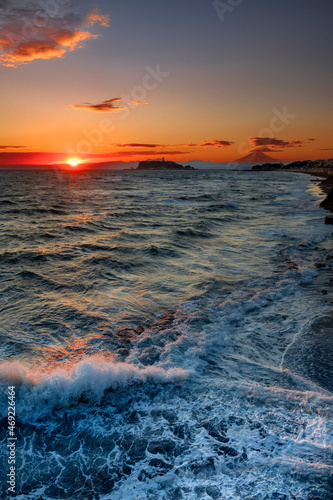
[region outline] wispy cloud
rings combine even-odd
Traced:
[[[140,148],[154,148],[169,147],[169,145],[153,144],[135,143],[129,143],[127,144],[113,144],[116,145],[118,147],[123,147]]]
[[[230,141],[220,140],[213,140],[211,141],[204,141],[200,144],[198,145],[201,147],[214,147],[218,148],[231,146],[234,143]]]
[[[145,101],[127,101],[123,98],[118,97],[100,102],[102,103],[93,104],[89,103],[77,104],[70,106],[75,109],[98,112],[112,112],[127,109],[127,106],[148,104],[148,101],[144,100]],[[123,106],[116,106],[114,103],[122,101]]]
[[[13,145],[15,146],[7,145],[0,145],[0,150],[15,149],[21,149],[26,147],[27,146],[23,146]]]
[[[262,147],[269,146],[275,149],[283,148],[298,147],[303,147],[305,141],[300,139],[287,141],[279,139],[273,138],[256,137],[252,137],[248,139],[250,144],[255,148],[259,148],[263,151]]]
[[[160,156],[177,155],[181,155],[188,154],[188,152],[172,150],[168,151],[150,150],[146,150],[142,151],[118,151],[114,153],[114,156],[117,157],[119,156],[124,157],[129,156],[127,157],[134,156],[154,156],[158,157]]]
[[[68,52],[82,47],[82,41],[99,38],[99,36],[90,32],[89,28],[96,24],[105,27],[109,26],[109,17],[101,14],[95,9],[86,15],[79,11],[70,0],[64,5],[54,2],[55,6],[51,14],[47,7],[47,2],[36,2],[32,0],[12,0],[14,1],[1,3],[0,34],[0,64],[9,67],[16,67],[22,64],[26,64],[38,59],[45,60],[62,57]]]
[[[99,12],[97,8],[94,8],[86,17],[87,22],[87,26],[92,26],[97,23],[98,24],[104,27],[109,27],[110,25],[110,19],[108,15],[104,15]]]
[[[163,144],[159,144],[149,143],[151,144],[143,143],[136,143],[118,144],[114,143],[113,145],[119,147],[125,147],[138,148],[142,147],[153,148],[169,148],[182,147],[186,148],[201,147],[228,147],[234,143],[230,141],[214,140],[212,141],[204,141],[199,144],[193,143]]]
[[[133,100],[132,99],[131,104],[136,105],[144,105],[148,104],[148,101],[146,100],[138,101],[140,100]]]
[[[113,112],[126,109],[126,107],[122,106],[118,106],[115,104],[124,100],[121,98],[114,98],[112,99],[106,100],[100,103],[94,104],[88,103],[72,105],[73,110],[74,109],[83,110],[97,112]]]

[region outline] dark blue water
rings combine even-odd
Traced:
[[[1,406],[2,465],[1,498],[9,498],[5,477],[8,472],[7,386],[15,386],[16,408],[16,497],[22,499],[224,499],[330,499],[333,484],[332,425],[333,384],[331,292],[332,274],[332,228],[323,224],[325,211],[319,208],[320,194],[309,177],[300,174],[205,171],[171,172],[106,172],[62,174],[55,172],[0,172],[1,251],[0,256],[1,355],[0,374],[3,388]]]

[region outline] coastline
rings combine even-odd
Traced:
[[[331,190],[333,188],[333,172],[319,172],[311,170],[312,171],[306,170],[285,170],[281,169],[286,172],[301,173],[309,175],[313,177],[324,179],[319,182],[318,178],[319,186],[323,193],[327,195]],[[332,178],[329,182],[324,182],[330,178],[331,176]]]
[[[323,179],[320,182],[318,178],[318,185],[322,192],[326,197],[320,204],[321,207],[333,213],[333,171],[325,172],[320,172],[313,170],[308,170],[286,169],[281,169],[281,171],[306,174],[315,177]]]

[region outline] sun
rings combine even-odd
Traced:
[[[83,162],[79,159],[74,157],[69,159],[65,162],[72,167],[76,167]]]

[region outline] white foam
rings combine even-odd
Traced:
[[[134,384],[147,383],[176,383],[185,380],[191,376],[193,372],[177,368],[165,369],[153,366],[141,367],[128,363],[115,362],[100,355],[87,357],[74,364],[55,369],[50,372],[41,369],[33,370],[19,362],[5,362],[0,365],[0,380],[9,385],[15,385],[20,399],[20,403],[24,406],[39,408],[43,406],[50,407],[67,405],[78,399],[83,395],[88,399],[100,401],[107,389],[116,389]]]

